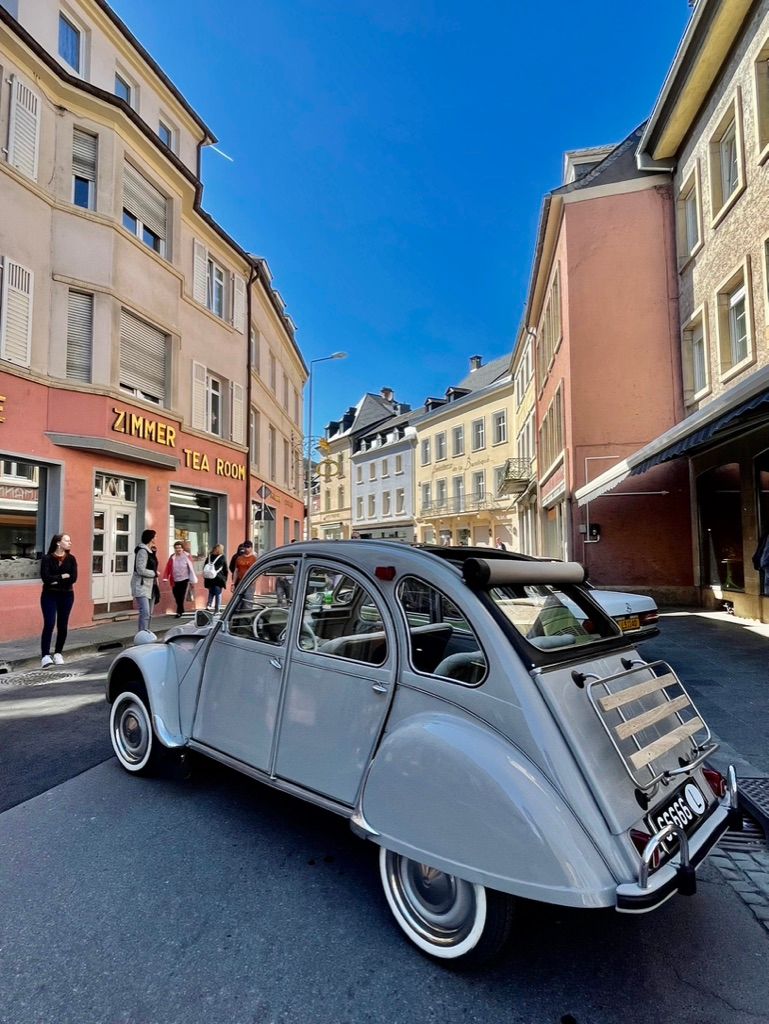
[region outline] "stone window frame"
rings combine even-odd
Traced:
[[[746,189],[744,142],[741,91],[739,86],[725,108],[719,121],[708,142],[708,156],[711,209],[711,228],[717,227],[722,221]],[[737,164],[737,184],[733,192],[724,199],[723,195],[722,182],[721,143],[734,124]]]
[[[758,165],[763,164],[769,157],[769,35],[765,40],[754,62],[754,73],[753,77],[756,142],[758,154]]]
[[[686,405],[690,405],[700,401],[711,392],[711,367],[710,360],[711,346],[710,329],[707,304],[703,303],[696,309],[682,326],[681,335],[684,399]],[[702,330],[704,349],[705,384],[701,389],[695,390],[693,350],[693,340],[698,327]]]
[[[691,170],[679,188],[676,204],[676,225],[679,271],[683,270],[688,264],[702,249],[704,245],[704,232],[700,160],[696,160]],[[698,237],[693,246],[688,246],[688,229],[687,204],[693,194],[695,204],[697,233]]]
[[[755,361],[755,332],[753,324],[753,308],[750,257],[746,256],[716,287],[714,303],[715,337],[716,350],[718,358],[719,380],[722,384],[734,378]],[[747,355],[737,363],[731,364],[731,338],[729,330],[729,300],[740,288],[744,289],[747,336]]]

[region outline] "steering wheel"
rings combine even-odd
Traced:
[[[266,627],[272,624],[272,613],[279,609],[269,606],[261,609],[253,619],[252,630],[255,639],[271,643],[276,642],[274,638],[268,635]]]

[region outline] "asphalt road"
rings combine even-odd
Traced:
[[[53,784],[0,814],[0,1023],[9,1024],[379,1024],[498,1022],[516,1024],[648,1024],[669,1018],[682,1024],[752,1024],[769,1021],[769,946],[765,932],[715,870],[704,866],[697,897],[674,899],[654,914],[637,917],[522,905],[512,946],[502,961],[480,973],[460,974],[431,963],[405,941],[391,917],[379,885],[374,847],[355,838],[345,822],[215,765],[206,765],[188,782],[136,779],[121,770],[106,749],[106,706],[89,698],[101,693],[105,658],[80,680],[0,693],[0,735],[5,777],[9,763],[5,739],[10,733],[19,769],[44,759],[35,786],[48,775]]]

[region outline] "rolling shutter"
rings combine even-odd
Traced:
[[[2,275],[0,279],[0,358],[25,367],[30,366],[32,315],[33,283],[33,272],[6,258],[2,266]]]
[[[207,305],[207,251],[205,246],[196,240],[193,240],[193,296],[194,300],[202,305]]]
[[[241,333],[245,333],[246,298],[244,281],[239,275],[233,275],[233,315],[232,322],[235,329]]]
[[[164,405],[166,397],[166,365],[167,335],[124,309],[121,312],[120,385],[141,392],[143,396]]]
[[[15,76],[13,78],[10,111],[8,145],[8,162],[33,180],[37,180],[40,121],[40,97]]]
[[[67,344],[66,375],[68,379],[90,382],[92,378],[93,316],[93,295],[69,291],[68,302]]]
[[[244,444],[244,403],[243,388],[241,384],[231,382],[230,386],[231,398],[231,440],[238,444]]]
[[[167,199],[130,164],[125,163],[123,177],[123,206],[149,229],[165,241],[167,236]]]
[[[206,402],[207,369],[205,365],[198,362],[192,361],[192,427],[201,430],[207,430]]]
[[[98,137],[78,128],[73,128],[73,174],[95,183],[96,179],[96,169],[98,145]]]

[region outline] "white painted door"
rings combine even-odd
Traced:
[[[107,605],[107,610],[114,604],[131,600],[130,582],[133,569],[133,551],[136,544],[136,506],[112,503],[95,503],[93,517],[92,554],[92,596],[95,603]]]

